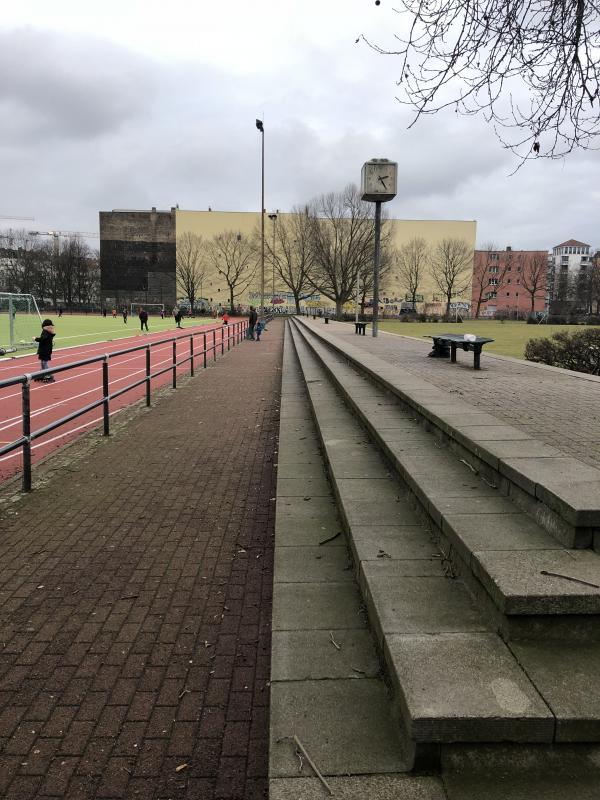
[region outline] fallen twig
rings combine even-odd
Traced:
[[[342,649],[341,648],[340,645],[338,645],[333,636],[333,634],[334,633],[330,632],[330,638],[331,642],[338,651]]]
[[[333,791],[312,760],[308,754],[306,750],[296,735],[294,735],[293,739],[297,747],[302,753],[310,765],[316,775],[330,795],[333,795]]]
[[[562,574],[543,570],[539,573],[546,576],[556,577],[581,584],[586,585],[590,587],[600,589],[600,585],[596,584],[580,579]]]
[[[477,474],[478,474],[478,470],[475,468],[464,459],[460,459],[460,462],[464,464],[470,469],[472,473]]]
[[[339,537],[341,535],[341,531],[338,531],[335,535],[325,539],[319,542],[319,546],[323,545],[332,541]]]

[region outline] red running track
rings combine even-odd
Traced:
[[[102,361],[55,374],[55,383],[31,383],[31,433],[102,397]],[[181,330],[163,331],[130,337],[110,342],[103,342],[54,350],[50,367],[63,366],[72,362],[170,338],[177,336],[177,361],[190,355],[189,335],[194,334],[195,370],[203,369],[203,334],[207,334],[208,361],[213,359],[212,347],[214,330],[218,359],[222,348],[227,349],[226,330],[233,337],[234,323],[225,328],[220,322],[208,325],[188,326]],[[34,464],[54,450],[94,427],[102,424],[102,407],[100,406],[33,441],[32,446],[32,460]],[[22,435],[21,384],[0,389],[0,447],[16,440]],[[109,358],[109,389],[112,393],[144,377],[146,371],[145,350]],[[40,363],[36,355],[28,355],[8,361],[0,361],[0,381],[39,370]],[[0,457],[0,482],[22,472],[22,448]],[[151,373],[172,365],[172,342],[151,346]],[[112,416],[145,396],[145,386],[141,385],[110,401],[110,412]],[[173,374],[169,371],[151,380],[152,390],[171,383]],[[191,366],[188,362],[177,367],[177,374],[189,374]]]

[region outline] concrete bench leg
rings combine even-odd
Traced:
[[[451,349],[451,355],[450,359],[451,363],[456,363],[456,345],[455,341],[450,343]]]
[[[480,357],[482,348],[481,347],[476,345],[474,348],[474,369],[479,371],[480,367]]]

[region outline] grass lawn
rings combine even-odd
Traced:
[[[568,325],[551,325],[547,324],[529,325],[524,322],[508,321],[504,322],[489,320],[466,320],[462,324],[403,322],[396,320],[380,321],[380,329],[389,332],[419,338],[432,334],[449,333],[471,333],[479,336],[495,339],[493,343],[485,345],[484,352],[491,352],[523,359],[524,349],[527,341],[532,338],[549,338],[554,332],[563,331],[578,331],[596,326]]]
[[[140,323],[136,315],[129,317],[126,326],[121,315],[114,319],[109,315],[105,318],[98,314],[81,315],[64,313],[61,318],[51,312],[48,317],[53,320],[56,330],[54,349],[130,337],[140,333]],[[38,336],[41,329],[39,322],[36,318],[16,315],[15,323],[18,339],[29,340],[34,336]],[[158,316],[150,315],[148,322],[149,332],[159,331],[174,332],[176,327],[173,317],[169,315],[163,320]],[[0,314],[0,345],[8,343],[8,314]],[[210,324],[216,321],[211,317],[197,317],[182,320],[183,329],[192,325]],[[37,349],[37,344],[32,342],[31,348],[19,348],[17,354]]]

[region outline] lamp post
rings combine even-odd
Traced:
[[[265,215],[265,204],[264,195],[265,193],[264,184],[264,126],[262,120],[256,119],[256,127],[261,134],[261,313],[264,314],[265,264],[264,213]]]
[[[275,246],[276,222],[278,215],[277,213],[272,213],[268,215],[273,224],[273,233],[272,262],[272,302],[275,295]]]

